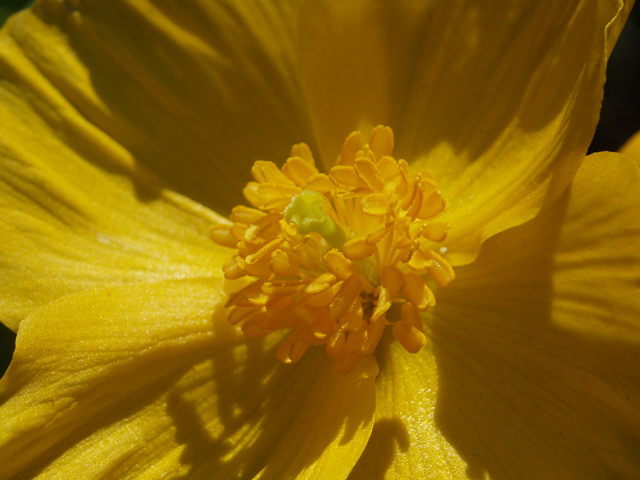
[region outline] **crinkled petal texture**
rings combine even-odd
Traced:
[[[633,2],[568,0],[479,2],[474,0],[435,2],[357,0],[348,2],[310,0],[302,12],[301,57],[303,80],[316,136],[325,166],[332,166],[346,132],[359,128],[367,130],[378,124],[390,125],[396,134],[396,154],[407,159],[416,169],[431,168],[451,207],[445,217],[452,224],[447,243],[449,259],[456,265],[473,260],[483,239],[529,219],[545,204],[551,203],[567,186],[586,153],[597,122],[605,74],[606,61]]]
[[[297,75],[295,42],[299,1],[255,0],[247,2],[198,0],[186,2],[139,0],[39,0],[31,11],[21,13],[9,21],[1,38],[0,77],[11,84],[2,83],[0,97],[5,111],[0,117],[5,127],[8,113],[22,118],[32,111],[43,118],[33,129],[42,136],[58,138],[102,169],[131,176],[148,167],[168,182],[174,190],[222,213],[243,200],[241,192],[253,161],[270,155],[269,161],[285,158],[293,143],[311,141],[306,110]],[[9,143],[1,147],[11,155],[13,148],[29,149],[17,125],[2,133]]]
[[[225,286],[221,280],[191,279],[115,287],[67,296],[34,312],[21,324],[13,363],[0,384],[2,428],[0,432],[0,478],[125,478],[250,478],[273,479],[300,478],[345,478],[362,452],[372,429],[375,402],[374,381],[378,367],[371,356],[349,375],[334,375],[324,355],[309,355],[295,367],[283,366],[274,355],[281,337],[249,342],[225,321]]]
[[[429,324],[430,344],[417,355],[403,355],[397,342],[390,342],[380,353],[376,420],[370,442],[351,478],[498,479],[571,479],[640,478],[640,249],[640,171],[634,161],[617,154],[605,153],[589,156],[577,174],[571,188],[536,219],[489,239],[475,263],[456,269],[456,282],[437,292],[438,301]]]

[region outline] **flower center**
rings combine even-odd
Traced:
[[[251,171],[255,181],[248,183],[243,193],[253,208],[238,206],[231,211],[231,224],[212,227],[211,237],[218,244],[236,249],[236,254],[222,267],[226,278],[256,277],[254,281],[232,295],[227,303],[229,323],[240,325],[247,338],[261,337],[280,329],[291,329],[291,333],[276,352],[283,363],[296,363],[311,346],[324,346],[335,372],[344,373],[354,368],[362,357],[374,351],[386,327],[391,326],[394,337],[411,353],[417,353],[426,343],[420,314],[435,305],[435,298],[424,279],[430,277],[442,287],[454,279],[453,268],[430,247],[445,239],[449,225],[433,219],[445,210],[446,204],[429,171],[409,173],[407,161],[392,158],[393,134],[389,127],[377,126],[368,143],[361,147],[361,134],[355,131],[347,138],[337,162],[328,175],[317,172],[309,147],[304,143],[293,146],[290,157],[280,170],[273,162],[257,161]]]

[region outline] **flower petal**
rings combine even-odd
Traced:
[[[583,159],[597,123],[608,55],[633,3],[604,0],[597,2],[516,1],[500,2],[378,2],[371,0],[340,2],[314,0],[303,11],[301,45],[302,72],[316,136],[325,165],[331,165],[339,153],[342,137],[355,128],[367,130],[380,123],[394,128],[396,156],[407,158],[415,169],[431,169],[451,207],[442,218],[452,224],[447,241],[449,260],[455,264],[467,263],[475,257],[482,242],[491,235],[532,218],[544,203],[549,204],[565,189]]]
[[[415,356],[407,355],[396,342],[389,342],[380,353],[376,423],[369,443],[351,478],[383,478],[382,471],[385,478],[459,479],[464,478],[573,479],[640,478],[640,257],[640,216],[640,169],[630,160],[618,154],[605,153],[589,156],[575,177],[572,188],[533,221],[490,238],[475,263],[456,269],[456,279],[447,288],[439,289],[428,336],[431,342]]]
[[[632,158],[640,164],[640,131],[634,134],[631,138],[626,141],[624,145],[620,148],[619,152]]]
[[[0,281],[3,293],[0,303],[0,316],[3,322],[15,331],[19,323],[32,309],[69,293],[119,284],[175,278],[221,275],[221,267],[228,256],[228,250],[217,246],[208,238],[208,230],[214,224],[225,220],[207,209],[166,189],[151,175],[132,179],[96,169],[90,165],[71,147],[55,138],[41,134],[47,127],[36,115],[26,115],[3,126],[3,133],[14,132],[22,143],[7,141],[0,151]],[[102,136],[104,150],[100,158],[127,159],[127,153]],[[0,101],[0,118],[8,118],[4,114],[12,107]]]
[[[432,324],[440,377],[437,423],[474,471],[519,478],[540,478],[552,473],[554,478],[637,478],[640,474],[640,408],[640,254],[637,247],[640,240],[640,173],[636,164],[617,154],[604,153],[589,156],[577,174],[571,188],[551,208],[534,221],[495,237],[495,241],[488,241],[476,263],[459,270],[454,284],[438,293],[439,319]],[[463,425],[467,434],[458,434]]]
[[[553,273],[554,303],[554,320],[558,325],[571,330],[637,346],[640,342],[640,248],[640,166],[626,157],[613,153],[603,152],[588,156],[572,184],[569,203],[556,248]],[[629,357],[629,364],[633,362],[634,357]]]
[[[401,344],[387,335],[376,349],[381,370],[376,386],[376,420],[367,446],[351,474],[348,480],[373,479],[401,479],[418,478],[426,480],[449,480],[465,478],[465,462],[434,422],[434,414],[438,397],[438,371],[433,352],[433,345],[430,340],[417,354],[408,354]]]
[[[143,166],[159,174],[173,189],[217,210],[226,211],[242,200],[241,192],[253,161],[271,154],[277,160],[285,158],[293,143],[310,140],[306,109],[296,74],[294,40],[298,16],[298,2],[257,0],[249,4],[227,1],[158,2],[147,0],[127,0],[108,2],[85,0],[41,0],[31,10],[15,16],[3,30],[0,75],[7,83],[2,88],[11,99],[11,111],[18,117],[32,110],[43,117],[45,124],[39,135],[61,139],[74,147],[96,166],[133,176]],[[103,151],[105,138],[128,154],[127,158],[106,158]],[[0,118],[7,125],[5,113]],[[16,142],[25,141],[18,135]]]
[[[394,345],[381,361],[380,399],[390,397],[383,415],[395,421],[395,431],[406,431],[404,445],[395,456],[387,454],[388,478],[427,470],[435,478],[556,478],[561,479],[638,478],[640,474],[640,309],[640,252],[637,247],[640,239],[640,171],[635,163],[621,155],[605,153],[589,156],[575,177],[573,187],[539,217],[517,228],[502,233],[487,241],[475,263],[457,269],[456,281],[437,292],[438,302],[431,325],[433,359],[426,354],[413,360],[397,359]],[[449,461],[439,461],[437,450],[456,449]],[[381,446],[362,457],[373,458],[386,441],[380,440]]]
[[[295,478],[344,478],[358,458],[370,433],[374,406],[374,380],[377,369],[372,357],[350,375],[336,376],[323,355],[307,354],[296,367],[282,365],[274,356],[280,339],[274,336],[258,341],[247,341],[239,330],[228,325],[224,309],[226,287],[221,280],[199,279],[130,285],[71,295],[37,310],[21,324],[13,363],[0,383],[1,408],[0,455],[4,476],[84,478],[89,465],[92,478],[155,478],[178,475],[193,478]]]

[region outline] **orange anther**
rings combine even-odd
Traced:
[[[394,298],[402,291],[405,285],[404,276],[400,270],[396,266],[392,265],[385,265],[382,270],[381,279],[382,285],[389,289],[391,296]]]
[[[426,227],[422,234],[422,236],[434,242],[441,242],[445,240],[449,229],[449,224],[442,222],[430,222]]]
[[[240,205],[233,208],[229,219],[233,222],[244,223],[242,224],[250,225],[259,221],[259,220],[267,215],[267,213],[256,209]]]
[[[420,331],[403,320],[399,320],[393,327],[392,331],[394,336],[409,353],[417,353],[427,342],[426,336]]]
[[[331,180],[342,187],[350,190],[361,189],[365,189],[366,185],[357,174],[355,168],[352,166],[336,166],[331,169],[330,174]]]
[[[381,315],[381,316],[371,320],[368,330],[368,334],[367,339],[362,349],[364,354],[367,354],[373,352],[379,342],[385,327],[386,323],[386,319],[385,315]]]
[[[313,165],[299,157],[292,157],[287,160],[286,165],[283,165],[282,170],[285,175],[298,186],[304,187],[309,179],[314,175],[318,173],[317,169]]]
[[[324,273],[317,277],[305,288],[305,292],[312,294],[318,293],[324,290],[330,286],[336,279],[334,275],[330,273]]]
[[[299,157],[314,166],[314,161],[311,150],[306,143],[300,143],[294,145],[291,150],[290,157]]]
[[[401,319],[417,329],[421,332],[423,331],[422,319],[420,315],[420,311],[416,307],[409,303],[404,303],[401,307]]]
[[[302,330],[298,330],[292,334],[281,344],[276,353],[276,357],[284,363],[286,364],[298,362],[302,356],[310,346],[307,342],[303,342],[300,338]]]
[[[355,161],[355,170],[358,176],[369,188],[372,192],[380,192],[384,187],[385,182],[384,181],[379,170],[373,162],[367,159],[359,159]]]
[[[393,221],[382,224],[375,228],[370,232],[366,238],[366,243],[373,244],[377,243],[382,240],[382,238],[394,228],[395,223]]]
[[[343,253],[336,249],[334,249],[325,254],[324,261],[326,266],[334,275],[342,280],[346,280],[350,276],[357,274],[357,270],[353,265],[351,261],[346,258]]]
[[[212,227],[209,233],[211,238],[216,244],[227,247],[232,248],[236,248],[238,243],[238,239],[234,238],[230,231],[232,227],[231,225],[217,225]]]
[[[392,129],[386,126],[379,125],[374,128],[369,142],[369,146],[377,159],[379,160],[384,156],[390,155],[393,149],[394,139]]]
[[[315,294],[308,299],[307,302],[308,305],[313,308],[323,308],[329,306],[333,301],[338,292],[342,286],[343,282],[338,282],[327,289]]]
[[[421,250],[419,247],[412,252],[407,264],[412,270],[416,271],[420,271],[432,266],[433,264],[433,260],[429,254],[430,250]]]
[[[252,168],[251,172],[255,180],[260,183],[270,183],[288,185],[293,185],[293,183],[273,162],[265,161],[257,161]]]
[[[419,275],[412,272],[404,273],[405,283],[404,294],[408,301],[412,303],[418,310],[423,311],[435,305],[435,299],[432,292]]]
[[[236,325],[241,323],[245,321],[258,314],[259,314],[259,311],[253,307],[232,307],[227,317],[227,321],[232,325]]]
[[[422,203],[419,212],[415,215],[421,219],[429,219],[443,212],[446,207],[446,204],[438,190],[431,190],[433,191],[423,193],[421,201]]]
[[[331,359],[335,361],[339,360],[341,357],[343,348],[346,340],[346,336],[344,331],[340,329],[336,329],[329,337],[326,343],[326,350],[327,356]]]
[[[375,245],[368,244],[366,241],[366,237],[360,237],[350,240],[344,244],[343,249],[344,255],[348,258],[354,260],[366,258],[374,253],[376,249]]]
[[[390,180],[394,178],[400,174],[398,164],[393,158],[388,156],[385,156],[379,159],[376,165],[381,175],[385,182]]]
[[[360,147],[361,136],[360,132],[352,132],[347,138],[343,146],[339,157],[335,165],[353,165],[355,161],[355,156]]]
[[[325,174],[317,173],[312,176],[307,182],[304,190],[310,190],[315,191],[320,193],[324,193],[329,192],[335,189],[335,184],[331,180],[329,176]]]
[[[330,311],[333,317],[337,319],[345,315],[354,305],[354,303],[360,294],[361,290],[361,282],[358,275],[353,275],[345,280],[330,306]]]
[[[299,267],[297,262],[295,261],[295,257],[280,249],[276,249],[271,254],[271,260],[268,266],[275,275],[283,277],[294,276],[297,272]]]
[[[284,240],[281,236],[267,243],[255,253],[247,256],[245,260],[247,264],[252,265],[256,264],[266,256],[270,256],[270,254],[282,244]]]
[[[433,265],[426,269],[436,282],[441,286],[447,286],[455,277],[455,273],[453,269],[446,260],[439,255],[432,251],[430,251],[430,255],[433,260]]]
[[[340,318],[338,323],[342,326],[344,330],[357,330],[361,328],[363,324],[363,317],[364,313],[362,305],[359,301],[356,301],[353,308],[346,314]]]
[[[362,197],[360,201],[363,210],[366,214],[374,216],[383,216],[388,213],[389,207],[389,197],[382,193],[374,193]]]
[[[236,258],[232,258],[224,264],[222,268],[225,278],[229,280],[232,280],[240,278],[246,275],[244,271],[240,266],[236,260]]]

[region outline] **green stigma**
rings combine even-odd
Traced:
[[[298,231],[303,234],[307,234],[311,232],[315,232],[321,235],[332,247],[341,249],[346,240],[346,236],[343,230],[337,226],[333,220],[328,216],[323,207],[325,198],[322,194],[314,191],[307,190],[295,195],[285,210],[284,215],[286,221],[294,223]]]

